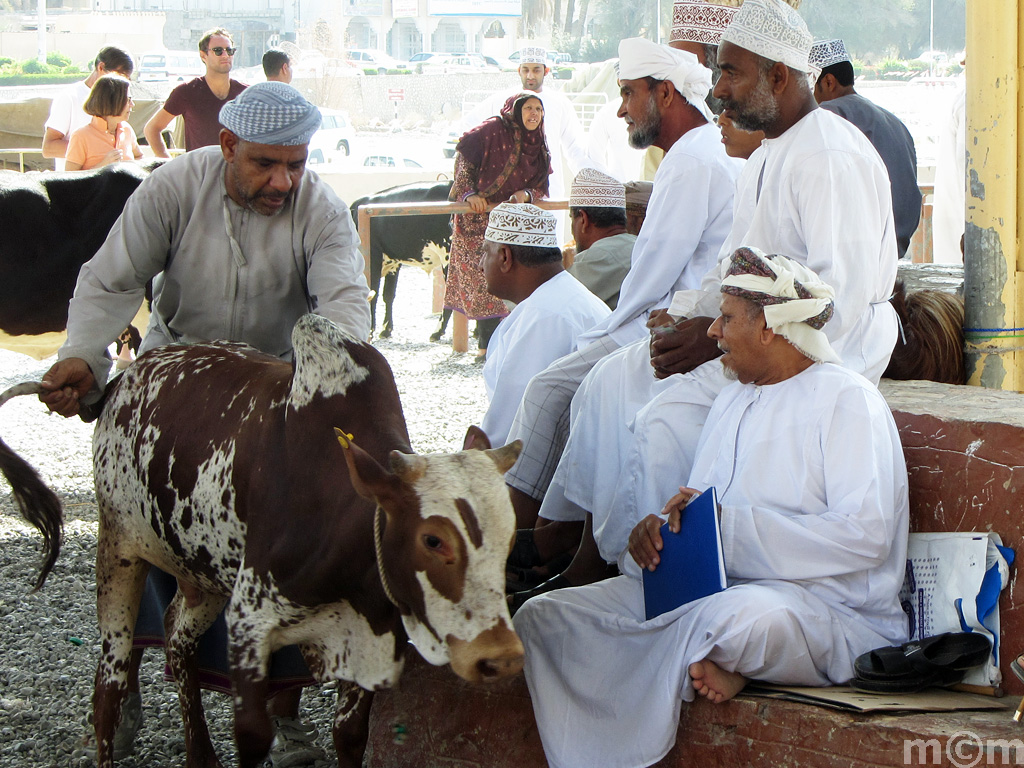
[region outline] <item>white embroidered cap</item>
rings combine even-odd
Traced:
[[[815,42],[811,49],[809,57],[809,64],[820,71],[828,67],[841,62],[852,62],[842,39],[835,39],[831,40]]]
[[[591,168],[585,168],[578,173],[573,181],[569,201],[569,208],[607,207],[624,209],[626,205],[624,185],[608,175]]]
[[[630,80],[651,77],[672,82],[677,91],[710,122],[714,118],[705,100],[712,87],[712,72],[702,65],[693,53],[658,44],[643,38],[629,38],[620,41],[618,50],[619,56],[619,79]]]
[[[318,108],[306,100],[296,88],[281,82],[269,81],[252,85],[222,107],[219,114],[219,123],[242,140],[261,144],[283,146],[294,146],[307,144],[321,124],[321,114]]]
[[[669,42],[688,42],[715,45],[719,43],[723,31],[729,24],[743,0],[676,0],[673,9],[673,19]]]
[[[791,68],[801,72],[810,72],[808,59],[813,40],[804,21],[793,7],[782,0],[746,0],[735,15],[732,22],[722,35],[721,41],[730,43],[750,51],[774,62],[780,62]]]
[[[525,46],[520,49],[520,53],[519,64],[533,64],[538,63],[547,65],[547,53],[545,48],[537,46]]]
[[[556,230],[556,217],[551,213],[531,204],[503,202],[490,211],[484,239],[491,242],[526,246],[559,248]]]

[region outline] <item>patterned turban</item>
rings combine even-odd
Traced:
[[[722,34],[721,42],[728,42],[757,54],[773,62],[780,62],[800,72],[810,72],[808,59],[813,39],[804,21],[793,7],[782,0],[745,0],[728,27]]]
[[[489,242],[526,246],[559,248],[556,230],[557,221],[554,215],[534,205],[503,202],[490,211],[484,239]]]
[[[723,31],[729,24],[743,0],[676,0],[673,9],[673,21],[670,36],[670,42],[689,42],[703,44],[718,45]]]
[[[804,355],[816,362],[841,362],[821,329],[834,313],[834,290],[806,266],[780,255],[766,255],[755,248],[741,247],[732,254],[721,288],[722,293],[732,295],[752,302],[763,308],[767,326],[785,338]]]
[[[219,121],[227,129],[243,140],[266,145],[289,146],[306,145],[321,124],[321,115],[319,109],[308,101],[292,86],[276,81],[258,83],[247,88],[237,97],[223,106],[219,115]]]
[[[606,207],[625,209],[626,205],[625,194],[625,187],[615,179],[592,168],[584,168],[576,176],[572,183],[569,201],[569,208],[583,208]]]
[[[520,48],[519,64],[547,64],[547,51],[542,47],[530,45]]]

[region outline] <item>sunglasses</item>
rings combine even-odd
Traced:
[[[236,47],[230,47],[226,48],[218,46],[209,49],[209,51],[213,53],[217,56],[220,56],[226,53],[228,56],[232,56],[236,53],[237,49]]]

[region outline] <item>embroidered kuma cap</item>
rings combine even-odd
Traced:
[[[519,62],[521,64],[547,64],[547,52],[545,48],[537,46],[528,45],[521,48]]]
[[[669,42],[689,42],[703,44],[718,45],[723,31],[730,23],[743,0],[676,0],[673,7],[673,19]]]
[[[741,247],[734,252],[727,263],[723,264],[724,273],[720,291],[752,302],[763,308],[767,326],[785,338],[805,356],[817,362],[841,362],[822,329],[834,313],[834,289],[806,266],[784,256],[768,255],[753,247]]]
[[[737,11],[730,25],[722,34],[721,41],[730,43],[759,55],[773,62],[780,62],[793,69],[802,72],[810,72],[808,61],[813,39],[804,21],[793,7],[782,0],[746,0]]]
[[[831,40],[815,42],[810,50],[809,61],[810,66],[820,71],[830,66],[843,62],[852,62],[842,39]]]
[[[321,114],[318,108],[309,102],[293,87],[282,82],[268,81],[250,86],[234,99],[223,106],[219,115],[220,124],[243,140],[266,145],[294,146],[307,144],[321,124]]]
[[[573,181],[569,201],[569,208],[581,208],[608,207],[625,209],[625,186],[615,179],[603,173],[591,168],[584,168],[577,175]]]
[[[551,213],[531,204],[503,202],[490,211],[484,239],[491,242],[525,246],[559,248],[556,230],[556,217]]]

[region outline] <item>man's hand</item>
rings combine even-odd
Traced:
[[[675,321],[666,308],[651,310],[646,325],[647,329],[661,328],[667,326],[671,326]]]
[[[654,571],[660,561],[659,553],[663,547],[663,541],[660,530],[664,520],[656,515],[649,515],[636,525],[629,535],[628,548],[632,557],[642,569]],[[687,503],[700,492],[691,488],[680,486],[679,492],[668,501],[662,511],[662,515],[668,514],[669,531],[677,534],[681,528],[681,514]]]
[[[715,341],[708,338],[707,331],[713,322],[713,318],[703,317],[678,320],[670,327],[653,330],[650,345],[651,363],[655,370],[656,377],[662,379],[676,373],[685,373],[710,360],[714,359],[722,354]]]
[[[75,416],[79,411],[81,399],[88,393],[95,383],[95,379],[86,362],[79,358],[67,358],[54,364],[42,378],[42,387],[50,393],[40,395],[39,399],[52,411],[66,417]]]

